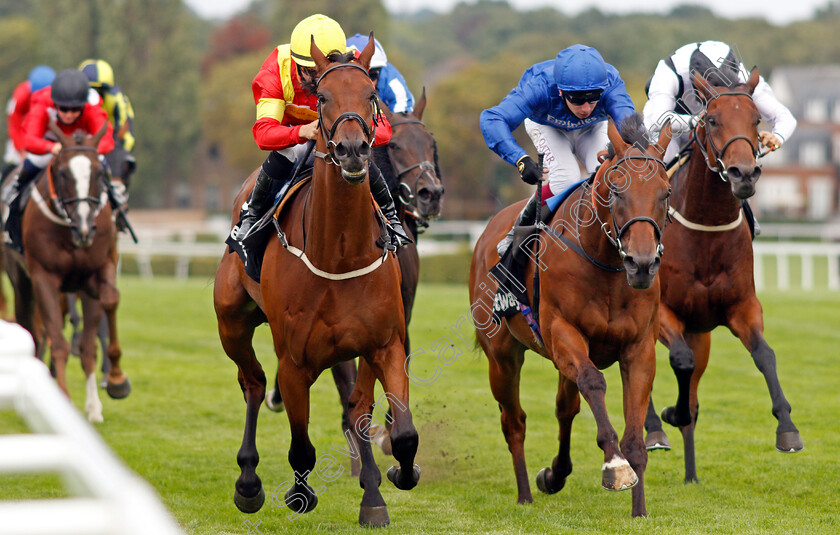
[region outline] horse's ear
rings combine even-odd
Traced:
[[[369,70],[370,64],[371,59],[375,51],[375,47],[374,34],[372,30],[369,35],[369,40],[367,44],[361,52],[358,60],[359,64],[367,70]]]
[[[92,146],[97,147],[100,141],[105,134],[108,128],[108,121],[106,120],[103,124],[99,131],[92,137],[90,143]]]
[[[422,89],[421,97],[417,102],[414,108],[414,112],[413,113],[418,120],[422,120],[422,117],[427,101],[426,102],[425,85]]]
[[[703,97],[707,100],[716,95],[718,93],[714,88],[700,73],[695,71],[693,74],[693,83],[696,89],[700,92]]]
[[[621,158],[628,147],[627,143],[622,138],[613,120],[611,118],[608,122],[608,137],[618,157]]]
[[[323,53],[318,47],[315,42],[314,35],[311,35],[310,51],[310,55],[314,62],[319,73],[325,71],[328,65],[329,65],[329,61]]]
[[[658,140],[654,148],[655,151],[660,159],[664,157],[665,152],[672,138],[672,128],[670,118],[663,126],[660,131]]]
[[[759,82],[760,78],[759,71],[755,65],[750,72],[750,76],[747,82],[747,86],[750,94],[752,94],[756,87]]]
[[[55,121],[51,120],[48,125],[48,128],[52,133],[56,135],[57,139],[62,146],[65,147],[73,145],[70,138],[63,133],[57,125]]]

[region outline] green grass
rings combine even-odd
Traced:
[[[667,428],[674,450],[651,453],[646,475],[647,519],[630,519],[631,492],[612,493],[600,489],[601,450],[596,446],[594,419],[585,403],[574,424],[572,443],[573,472],[560,494],[541,495],[532,481],[539,469],[549,464],[557,449],[557,426],[553,411],[557,374],[547,360],[529,353],[523,372],[522,403],[529,416],[526,454],[535,503],[517,507],[511,459],[500,429],[498,409],[488,387],[486,358],[468,345],[455,336],[448,327],[468,314],[466,286],[425,284],[420,288],[411,333],[414,347],[426,350],[413,368],[418,377],[431,377],[437,365],[432,345],[446,335],[463,351],[451,365],[440,367],[439,379],[429,386],[412,386],[411,406],[421,439],[417,462],[424,468],[420,485],[410,493],[396,490],[386,479],[381,486],[392,520],[388,533],[448,532],[455,533],[776,533],[833,533],[840,530],[837,451],[840,440],[838,381],[840,375],[838,311],[840,295],[823,292],[763,293],[767,338],[777,354],[779,375],[806,447],[800,454],[782,454],[774,451],[775,424],[765,383],[748,354],[727,330],[715,331],[710,365],[700,387],[701,412],[696,437],[699,484],[683,485],[682,440],[677,431]],[[356,481],[345,475],[325,485],[316,510],[293,521],[286,518],[290,511],[271,502],[271,491],[293,477],[287,459],[289,441],[287,416],[261,411],[257,441],[261,459],[258,469],[269,500],[256,515],[242,515],[232,503],[233,486],[239,472],[235,458],[242,437],[245,409],[233,364],[222,352],[216,332],[211,279],[141,281],[131,276],[120,279],[122,301],[119,315],[125,367],[135,388],[128,399],[116,402],[103,395],[105,422],[96,428],[121,459],[152,484],[188,534],[248,534],[247,522],[259,522],[259,533],[360,533],[357,520],[361,492]],[[310,434],[319,456],[342,444],[337,393],[328,373],[313,386]],[[63,495],[59,479],[47,475],[0,479],[0,500]],[[660,346],[654,394],[659,408],[676,400],[676,388],[666,355]],[[623,428],[618,369],[606,369],[608,410],[619,434]],[[267,328],[260,327],[255,347],[269,375],[276,369]],[[73,402],[81,408],[85,388],[77,359],[68,371]],[[0,412],[0,432],[22,432],[25,427],[13,413]],[[377,453],[380,468],[385,469],[394,461]]]

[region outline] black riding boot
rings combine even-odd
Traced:
[[[22,252],[22,232],[21,219],[23,211],[21,204],[21,196],[28,186],[38,175],[41,169],[25,161],[20,172],[11,186],[11,198],[8,202],[9,212],[5,224],[5,230],[8,234],[10,246],[19,252]]]
[[[388,223],[388,229],[391,236],[392,244],[398,248],[413,242],[403,227],[397,213],[396,207],[385,180],[381,172],[372,161],[369,163],[370,171],[370,187],[373,196],[380,208]]]
[[[753,239],[760,234],[761,230],[760,226],[747,200],[742,201],[742,207],[745,215],[747,219],[748,223]]]
[[[537,210],[537,202],[536,195],[532,195],[516,219],[513,226],[504,238],[499,243],[497,246],[497,251],[500,257],[503,257],[509,248],[513,241],[515,228],[522,225],[527,225],[534,224]]]
[[[244,208],[241,217],[239,227],[234,238],[241,242],[248,234],[255,223],[263,216],[265,212],[272,204],[273,199],[272,192],[276,187],[275,180],[282,181],[281,187],[288,179],[295,164],[277,152],[271,152],[261,168],[254,187]]]

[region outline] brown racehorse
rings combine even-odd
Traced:
[[[678,221],[664,233],[663,242],[669,254],[663,258],[661,278],[662,296],[660,311],[660,340],[670,349],[670,363],[678,379],[679,391],[676,405],[665,409],[661,415],[665,421],[680,428],[684,439],[686,482],[697,481],[694,445],[694,430],[698,413],[698,384],[709,360],[711,330],[724,324],[749,350],[757,367],[764,376],[772,398],[772,411],[778,421],[776,448],[784,452],[800,451],[803,447],[800,435],[790,416],[791,408],[782,391],[777,374],[775,354],[764,339],[762,307],[756,296],[753,275],[753,256],[750,230],[742,215],[741,202],[753,195],[761,171],[757,165],[759,113],[751,97],[760,78],[754,67],[747,83],[730,89],[712,86],[701,76],[695,74],[694,83],[706,102],[705,121],[698,127],[688,166],[681,169],[672,179],[674,191],[673,217]],[[648,447],[661,440],[661,425],[651,403],[646,423]]]
[[[364,490],[359,517],[360,524],[381,526],[389,523],[386,505],[378,489],[381,478],[367,437],[376,378],[382,383],[389,403],[398,405],[391,440],[394,454],[400,466],[389,469],[388,477],[399,489],[408,490],[416,486],[421,472],[413,462],[419,441],[408,405],[408,379],[404,370],[405,326],[400,296],[398,262],[374,244],[381,233],[373,214],[369,183],[366,179],[377,94],[366,73],[375,47],[372,36],[357,62],[352,62],[352,54],[326,56],[312,43],[310,52],[316,64],[320,130],[316,145],[316,161],[311,185],[298,193],[277,221],[290,245],[303,249],[293,254],[278,239],[268,242],[259,284],[246,275],[239,257],[231,253],[224,255],[216,275],[214,299],[222,348],[239,367],[239,380],[247,406],[245,432],[237,460],[242,472],[235,485],[234,502],[241,511],[254,513],[264,504],[265,494],[255,470],[259,459],[255,443],[257,416],[265,395],[266,378],[251,344],[255,327],[268,320],[278,360],[279,380],[292,435],[288,461],[296,473],[295,482],[286,494],[286,505],[298,512],[309,512],[317,505],[317,496],[306,478],[315,467],[317,457],[308,435],[310,387],[323,370],[361,355],[358,377],[350,400],[351,418],[356,430],[362,466],[360,484]],[[253,184],[254,173],[237,196],[234,218]]]
[[[119,295],[116,285],[116,232],[105,190],[106,172],[97,155],[97,144],[106,130],[105,126],[94,136],[65,136],[54,124],[51,129],[63,147],[39,178],[22,216],[22,235],[24,258],[13,252],[15,258],[7,262],[7,269],[15,291],[16,320],[34,335],[36,308],[41,317],[59,387],[67,393],[65,370],[70,347],[63,334],[62,292],[81,292],[84,322],[81,344],[81,362],[86,378],[86,395],[85,410],[90,421],[102,421],[102,405],[98,395],[98,383],[95,376],[97,328],[104,312],[112,335],[107,351],[112,367],[108,379],[108,394],[115,398],[125,398],[130,392],[130,384],[119,363],[121,351],[117,334],[116,317]]]
[[[670,139],[670,126],[665,127],[656,145],[648,147],[639,117],[622,125],[623,140],[611,122],[608,129],[613,152],[598,170],[590,187],[580,187],[558,208],[546,237],[540,240],[540,286],[539,321],[543,344],[518,314],[498,326],[489,316],[497,283],[488,276],[488,269],[499,260],[495,247],[511,227],[524,202],[510,206],[493,218],[477,243],[470,271],[470,296],[478,342],[488,357],[491,389],[500,406],[502,430],[513,458],[519,504],[533,502],[524,456],[525,414],[519,402],[520,371],[527,348],[551,360],[560,373],[555,413],[559,422],[559,452],[551,466],[540,471],[536,480],[539,490],[550,494],[560,491],[572,469],[570,453],[571,425],[580,408],[581,393],[589,405],[597,423],[597,442],[604,452],[602,486],[613,491],[632,487],[632,516],[646,515],[643,477],[648,458],[643,437],[643,422],[655,371],[655,345],[658,329],[660,231],[666,220],[669,187],[661,158]],[[622,375],[625,427],[621,444],[607,414],[605,403],[606,383],[601,369],[618,361]],[[529,295],[533,296],[534,263],[529,263],[526,277]]]
[[[397,252],[401,273],[401,292],[406,324],[405,351],[410,354],[410,345],[408,331],[419,279],[420,262],[417,250],[418,229],[424,230],[429,220],[439,217],[441,209],[441,198],[444,192],[435,162],[437,150],[435,139],[422,120],[427,101],[424,89],[412,113],[390,113],[386,107],[382,109],[393,129],[392,137],[387,146],[374,148],[373,157],[385,177],[397,206],[405,229],[409,232],[416,242],[402,247]],[[351,429],[347,405],[356,377],[355,362],[349,361],[333,367],[331,371],[338,390],[343,409],[342,426],[344,430]],[[275,386],[267,393],[266,404],[271,410],[280,411],[284,408],[277,380],[275,375]],[[391,454],[388,432],[391,420],[386,416],[386,429],[376,428],[376,440],[386,454]],[[358,475],[358,464],[351,459],[351,474]]]

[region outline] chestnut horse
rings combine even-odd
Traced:
[[[662,419],[681,430],[684,440],[686,482],[697,481],[694,445],[694,433],[698,412],[698,384],[709,360],[711,331],[724,324],[749,350],[770,391],[773,415],[777,418],[776,448],[785,453],[804,449],[800,435],[790,416],[791,408],[782,391],[777,374],[775,354],[764,339],[762,307],[755,293],[751,233],[742,211],[742,202],[753,195],[760,172],[757,162],[759,113],[751,96],[760,78],[754,67],[746,84],[730,88],[713,86],[697,73],[693,81],[706,103],[705,119],[696,129],[689,163],[673,177],[674,199],[672,214],[676,222],[664,233],[663,242],[669,254],[663,258],[661,278],[660,341],[670,349],[670,362],[678,381],[679,391],[676,405],[663,410]],[[651,401],[646,423],[648,447],[652,449],[665,438]]]
[[[511,227],[524,202],[506,208],[493,218],[477,243],[470,271],[470,296],[478,342],[488,357],[491,389],[501,409],[501,427],[513,458],[519,504],[533,502],[524,456],[525,416],[519,400],[520,371],[527,348],[551,360],[560,373],[555,413],[559,423],[559,452],[550,466],[541,470],[535,480],[540,491],[551,494],[560,491],[572,469],[570,453],[571,425],[580,408],[580,393],[589,405],[597,423],[597,443],[604,452],[601,486],[612,491],[632,488],[632,516],[645,516],[644,473],[648,458],[643,436],[643,423],[655,370],[655,346],[658,329],[660,234],[666,219],[669,190],[662,157],[672,134],[667,124],[655,146],[648,146],[639,116],[622,124],[622,137],[610,121],[608,133],[613,150],[598,170],[590,186],[578,188],[560,207],[539,243],[540,290],[539,314],[540,340],[519,313],[498,326],[492,317],[482,320],[480,309],[491,317],[493,293],[498,285],[487,272],[499,259],[495,247]],[[620,443],[608,416],[605,403],[606,382],[600,370],[618,361],[622,377],[625,423],[624,435]],[[529,296],[533,296],[534,263],[528,263],[526,278]]]
[[[108,378],[108,395],[119,400],[130,394],[130,383],[120,367],[121,350],[117,333],[116,317],[119,295],[116,285],[116,231],[105,189],[106,171],[97,154],[97,144],[106,130],[105,126],[94,136],[65,136],[54,124],[49,126],[63,147],[39,177],[22,215],[22,241],[24,257],[7,250],[7,268],[15,293],[15,320],[34,335],[40,346],[43,342],[36,334],[36,306],[42,322],[58,384],[68,394],[65,370],[70,347],[63,334],[62,292],[81,292],[84,326],[81,342],[81,362],[86,378],[86,395],[85,410],[90,421],[103,422],[102,409],[95,372],[96,360],[96,333],[104,312],[112,334],[107,351],[112,366]]]
[[[317,505],[317,495],[306,479],[316,464],[315,450],[308,436],[310,387],[323,370],[361,355],[358,377],[349,403],[362,465],[360,484],[364,490],[358,519],[361,525],[383,526],[389,523],[387,508],[378,488],[381,478],[368,438],[375,379],[381,381],[389,403],[398,405],[391,439],[394,455],[399,464],[388,471],[388,478],[398,489],[409,490],[417,484],[421,472],[413,462],[419,440],[408,405],[408,379],[404,370],[405,323],[400,297],[400,272],[394,256],[375,246],[381,231],[374,217],[369,182],[365,180],[375,125],[376,95],[367,71],[374,48],[373,35],[356,63],[350,54],[325,56],[312,41],[310,52],[317,66],[317,89],[320,129],[316,145],[316,158],[312,182],[287,203],[290,207],[277,218],[279,239],[268,242],[259,284],[248,277],[237,254],[225,254],[215,275],[214,300],[220,338],[225,352],[239,367],[239,380],[247,406],[244,439],[236,459],[242,471],[235,485],[234,502],[245,513],[258,512],[266,497],[256,470],[259,458],[255,442],[257,416],[265,395],[266,377],[251,345],[255,328],[266,320],[269,324],[278,361],[278,377],[292,436],[288,459],[297,477],[286,495],[286,505],[300,513],[311,511]],[[236,197],[234,219],[254,182],[254,172]]]

